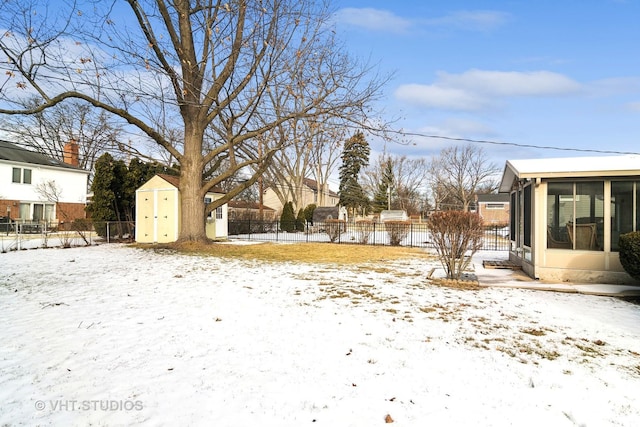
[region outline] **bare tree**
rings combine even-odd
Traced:
[[[305,207],[298,204],[302,197],[303,182],[305,178],[313,178],[318,186],[318,205],[323,206],[325,202],[323,198],[328,179],[335,168],[339,159],[340,149],[348,129],[343,122],[330,117],[325,120],[305,120],[288,123],[276,129],[279,138],[287,139],[289,141],[286,148],[275,154],[271,165],[264,173],[265,184],[270,186],[283,205],[288,201],[292,201],[296,209]]]
[[[120,125],[114,122],[106,112],[95,108],[89,104],[74,101],[63,104],[59,104],[46,110],[30,115],[16,115],[8,116],[3,120],[0,128],[14,139],[49,157],[63,161],[65,144],[72,141],[78,143],[78,167],[91,171],[96,158],[105,151],[112,151],[116,149],[121,130]],[[24,104],[25,109],[37,108],[39,101],[33,97]]]
[[[390,192],[391,204],[392,208],[405,210],[410,215],[421,213],[424,207],[426,188],[429,175],[428,162],[422,158],[409,158],[405,156],[398,156],[382,153],[374,164],[367,168],[363,174],[363,179],[365,189],[374,200],[376,192],[380,190],[380,184],[385,178],[385,171],[389,169],[393,177]]]
[[[475,196],[480,191],[485,192],[495,190],[498,184],[497,177],[499,170],[496,164],[488,159],[483,149],[472,145],[461,147],[455,146],[443,149],[438,156],[433,158],[430,165],[430,179],[431,189],[437,210],[462,210],[467,211]]]
[[[340,117],[353,122],[365,121],[370,102],[378,96],[382,81],[377,78],[369,79],[370,70],[342,53],[329,24],[331,13],[326,4],[311,0],[228,1],[212,0],[191,1],[131,0],[124,2],[75,1],[66,9],[48,10],[46,1],[32,0],[28,2],[2,2],[0,24],[6,31],[0,39],[0,49],[7,59],[0,66],[4,80],[0,84],[1,114],[36,114],[70,99],[83,100],[120,118],[136,128],[175,159],[180,169],[181,219],[180,240],[206,240],[204,214],[227,202],[259,179],[275,154],[288,145],[288,140],[270,138],[258,144],[260,135],[272,136],[272,131],[282,124],[309,118]],[[237,171],[252,169],[251,176],[205,208],[204,197],[207,191],[234,175]],[[20,94],[38,97],[38,105],[27,109],[13,102]],[[178,141],[165,135],[166,123],[175,123],[180,128],[182,139]]]

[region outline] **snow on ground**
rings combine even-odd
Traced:
[[[467,291],[431,286],[425,278],[434,261],[406,260],[350,267],[229,260],[131,248],[120,244],[77,248],[28,250],[0,254],[0,425],[71,425],[376,426],[392,420],[399,426],[542,426],[640,426],[640,408],[637,404],[640,375],[640,305],[614,298],[503,288]]]

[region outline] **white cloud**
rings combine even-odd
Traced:
[[[469,111],[482,109],[497,104],[502,98],[519,97],[558,96],[579,93],[583,87],[577,82],[563,75],[547,71],[523,72],[513,72],[474,70],[470,70],[460,74],[438,73],[436,81],[431,85],[412,84],[402,85],[396,90],[395,95],[399,100],[425,107]]]
[[[342,24],[364,28],[370,30],[391,32],[400,33],[409,29],[412,25],[411,21],[396,15],[389,11],[371,8],[343,8],[336,12],[335,17],[337,22]]]
[[[428,25],[450,27],[458,29],[477,31],[487,31],[493,29],[502,25],[510,19],[510,14],[498,11],[459,11],[450,14],[443,17],[431,19],[426,22]]]
[[[409,103],[431,108],[440,108],[456,110],[478,110],[488,105],[482,98],[471,92],[459,88],[442,86],[436,84],[432,85],[408,84],[399,87],[395,93],[396,98]]]
[[[436,84],[448,87],[454,87],[478,93],[482,93],[493,96],[536,96],[563,95],[577,92],[581,90],[581,85],[565,76],[557,73],[546,71],[518,72],[488,71],[475,69],[459,74],[439,73]]]

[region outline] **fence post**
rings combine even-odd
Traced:
[[[410,236],[410,247],[413,247],[413,222],[411,222],[410,225],[410,230],[409,228]]]
[[[106,231],[107,243],[110,243],[110,224],[107,220],[106,225]]]

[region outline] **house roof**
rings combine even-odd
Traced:
[[[10,142],[0,140],[0,160],[4,160],[12,162],[30,164],[69,169],[81,172],[89,173],[89,172],[74,166],[67,164],[60,160],[51,158],[40,153],[28,150]]]
[[[636,155],[618,156],[580,157],[536,159],[507,160],[499,189],[500,192],[509,192],[513,183],[514,179],[557,178],[593,177],[612,176],[640,176],[640,156]]]
[[[311,190],[318,191],[318,186],[319,188],[318,182],[312,179],[308,178],[304,178],[303,181],[304,185],[305,185],[311,189]],[[328,190],[327,194],[337,197],[339,195],[333,191],[329,189]]]
[[[259,210],[261,205],[257,202],[244,201],[240,200],[233,201],[228,201],[228,208],[245,209],[250,209]],[[269,211],[273,211],[275,210],[263,204],[261,209]]]

